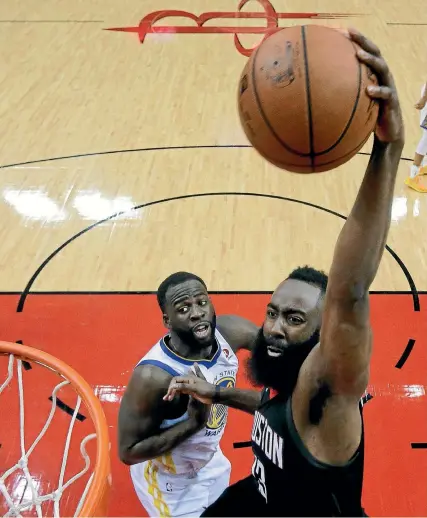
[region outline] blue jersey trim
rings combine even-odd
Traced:
[[[138,363],[136,367],[143,365],[152,365],[162,369],[170,374],[175,377],[176,376],[180,376],[180,373],[174,370],[173,368],[166,364],[160,361],[147,359],[148,360],[143,360]]]

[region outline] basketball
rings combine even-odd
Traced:
[[[357,46],[337,30],[322,26],[311,25],[289,27],[276,32],[263,41],[252,54],[241,75],[238,90],[238,106],[241,123],[247,137],[254,148],[268,161],[280,168],[297,173],[308,173],[328,171],[346,163],[361,149],[374,129],[378,114],[378,103],[367,96],[366,87],[377,83],[377,79],[370,69],[358,60],[356,54]]]

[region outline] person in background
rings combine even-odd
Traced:
[[[410,170],[410,175],[405,179],[405,184],[416,191],[422,193],[427,193],[427,187],[421,183],[421,177],[427,174],[427,166],[422,164],[427,154],[427,81],[421,89],[421,96],[419,100],[415,105],[415,108],[420,111],[420,124],[422,131],[422,135],[415,152],[413,163]]]

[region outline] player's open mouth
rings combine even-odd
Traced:
[[[192,330],[195,336],[199,339],[203,339],[208,337],[210,332],[210,324],[205,322],[199,324],[195,326]]]
[[[274,357],[278,357],[282,355],[284,351],[282,348],[277,347],[269,345],[267,347],[267,352],[269,356]]]

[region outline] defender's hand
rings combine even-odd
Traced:
[[[426,100],[422,98],[415,104],[415,108],[418,110],[422,110],[425,106],[427,102],[427,100]]]
[[[378,47],[355,29],[351,28],[348,32],[350,40],[357,44],[361,48],[356,51],[358,59],[372,69],[378,80],[378,86],[371,85],[367,89],[367,95],[379,102],[379,115],[375,132],[376,136],[381,142],[386,143],[404,141],[404,125],[399,101],[397,92],[392,74]]]
[[[199,429],[205,426],[208,421],[211,408],[211,404],[205,404],[195,398],[190,396],[187,410],[188,412],[188,418],[195,423],[196,427]]]
[[[166,401],[172,401],[174,398],[176,393],[182,393],[190,395],[193,398],[205,404],[211,404],[215,393],[215,385],[208,383],[199,366],[196,363],[193,365],[196,375],[190,374],[186,376],[182,376],[174,377],[171,381],[167,392],[163,399]]]

